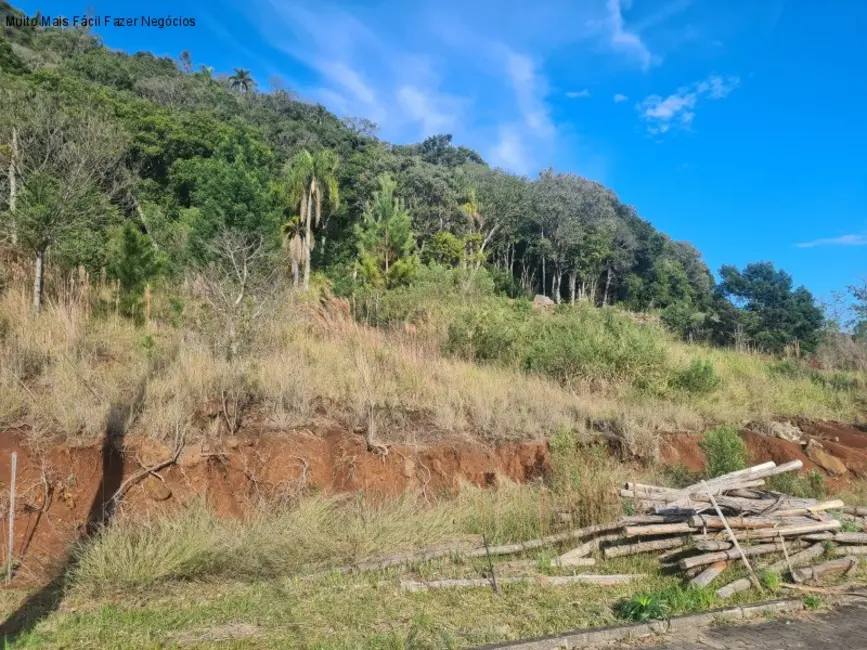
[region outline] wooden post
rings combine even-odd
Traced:
[[[14,451],[11,456],[10,477],[10,498],[8,528],[8,544],[7,567],[7,582],[11,582],[13,566],[14,540],[15,499],[16,495],[17,454]]]
[[[761,591],[761,585],[750,564],[745,553],[744,553],[719,506],[714,497],[711,490],[707,489],[706,491],[709,498],[724,526],[730,539],[733,543],[757,588]]]

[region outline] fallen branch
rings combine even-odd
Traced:
[[[133,486],[146,477],[176,463],[185,444],[185,432],[181,433],[179,427],[176,433],[176,442],[174,450],[169,458],[150,467],[146,467],[132,475],[125,481],[121,485],[109,501],[117,504],[129,490]]]
[[[684,547],[684,541],[680,538],[672,538],[638,543],[634,544],[608,547],[603,550],[604,557],[608,559],[647,552],[680,548]]]
[[[678,564],[680,568],[684,570],[699,566],[710,564],[723,560],[736,560],[741,558],[741,553],[748,557],[752,557],[781,552],[783,546],[778,543],[770,543],[742,548],[740,553],[735,549],[711,553],[682,559]],[[790,548],[796,547],[799,548],[807,543],[794,541],[790,544]]]
[[[850,572],[857,568],[859,561],[858,557],[848,556],[838,560],[834,560],[817,565],[796,570],[792,574],[792,579],[798,584],[811,580],[819,580],[827,576]]]
[[[721,573],[727,568],[727,561],[721,561],[711,565],[690,581],[690,585],[701,587],[706,587]]]

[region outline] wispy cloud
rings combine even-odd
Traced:
[[[591,93],[588,89],[584,89],[579,91],[570,91],[565,93],[567,97],[571,99],[586,98],[590,97]]]
[[[540,137],[550,137],[554,133],[554,128],[550,118],[549,111],[544,99],[547,94],[547,81],[544,76],[537,72],[535,63],[531,57],[508,50],[506,54],[506,68],[514,90],[518,107],[524,122],[530,131]]]
[[[376,33],[360,20],[348,12],[325,3],[309,6],[277,0],[259,0],[263,9],[263,18],[256,23],[266,40],[274,47],[302,63],[318,75],[317,84],[302,90],[309,96],[341,114],[366,117],[384,126],[383,135],[400,140],[413,139],[450,129],[456,125],[467,102],[463,99],[439,90],[440,78],[427,58],[399,48],[393,39]],[[328,25],[328,30],[323,30],[321,25]]]
[[[613,96],[613,100],[615,103],[619,103],[628,101],[628,95],[618,93]]]
[[[522,174],[528,174],[533,170],[533,165],[528,155],[520,131],[513,126],[503,124],[499,130],[498,140],[488,156],[494,166],[510,170]]]
[[[619,0],[607,0],[606,6],[607,14],[605,22],[611,47],[616,50],[636,60],[642,69],[646,70],[659,60],[655,57],[637,32],[626,30],[623,15],[624,4],[628,9],[628,3],[623,3]]]
[[[673,128],[689,128],[694,120],[696,107],[701,99],[718,100],[727,97],[740,83],[739,78],[734,76],[724,77],[712,75],[705,80],[681,87],[674,93],[664,98],[659,95],[650,95],[636,106],[647,125],[647,130],[652,135],[664,134]]]
[[[830,238],[822,238],[807,242],[795,244],[800,248],[809,248],[823,246],[867,246],[867,235],[855,234],[847,234],[838,237]]]

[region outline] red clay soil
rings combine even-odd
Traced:
[[[477,443],[444,441],[428,447],[391,446],[385,455],[368,450],[362,437],[341,429],[327,428],[250,435],[240,438],[224,437],[219,443],[186,445],[175,464],[136,483],[123,498],[123,510],[139,515],[204,499],[222,516],[239,516],[260,497],[291,496],[303,489],[314,489],[328,494],[362,492],[377,499],[394,496],[410,490],[432,496],[459,489],[462,483],[495,487],[499,481],[528,482],[544,476],[552,468],[547,442],[541,441],[520,442],[491,447]],[[104,489],[102,440],[96,439],[77,445],[31,446],[24,431],[0,432],[0,539],[6,540],[11,451],[18,453],[18,467],[15,530],[15,557],[21,561],[16,583],[37,581],[65,562],[71,544],[82,537],[94,502],[99,505],[113,494],[123,480],[171,456],[171,450],[165,445],[140,436],[126,437],[123,471]],[[850,470],[845,478],[829,479],[831,487],[839,487],[851,478],[867,477],[867,434],[836,422],[797,422],[806,436],[818,439],[828,453],[843,460]],[[805,472],[819,468],[806,456],[800,444],[749,432],[742,433],[754,462],[802,460]],[[662,437],[663,463],[684,465],[693,472],[705,467],[698,435],[679,433]]]
[[[123,498],[123,510],[139,515],[204,499],[222,516],[240,516],[258,497],[291,496],[304,487],[329,494],[361,491],[373,497],[397,496],[408,489],[434,495],[458,489],[462,483],[493,487],[501,480],[528,482],[550,472],[548,445],[543,441],[506,444],[493,448],[468,442],[444,443],[421,449],[392,445],[386,455],[368,451],[363,438],[341,430],[297,431],[247,438],[227,438],[217,445],[190,444],[184,447],[177,464],[137,482]],[[27,445],[25,432],[0,432],[0,505],[3,517],[0,540],[7,539],[8,495],[11,452],[18,453],[16,513],[14,532],[16,558],[21,560],[17,582],[37,581],[65,562],[70,545],[82,536],[94,500],[98,506],[112,494],[100,495],[103,466],[102,440],[96,439],[74,446],[55,446],[43,449]],[[112,495],[121,481],[171,456],[171,450],[163,444],[141,437],[126,438],[123,473],[113,481]],[[45,509],[46,489],[51,496]]]

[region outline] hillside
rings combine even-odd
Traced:
[[[510,544],[631,514],[614,489],[628,479],[684,487],[723,465],[734,471],[750,462],[802,460],[803,472],[767,487],[817,499],[845,491],[849,503],[864,502],[867,357],[864,320],[850,332],[825,318],[813,295],[770,262],[720,268],[717,280],[694,247],[660,232],[610,189],[574,174],[545,169],[532,179],[490,167],[478,154],[441,133],[416,144],[390,144],[363,118],[340,118],[288,91],[261,92],[246,69],[222,76],[183,51],[177,60],[111,51],[85,30],[4,26],[0,43],[0,478],[11,481],[11,453],[18,456],[10,588],[0,597],[7,647],[152,647],[156,645],[319,648],[456,648],[614,622],[614,603],[632,588],[519,586],[458,600],[450,594],[407,594],[401,580],[487,575],[483,559],[448,558],[389,569],[375,578],[340,571],[346,564],[484,536],[485,543]],[[604,570],[646,573],[646,590],[678,589],[677,579],[643,559],[623,559]],[[516,561],[551,574],[552,548],[538,548]],[[2,1],[0,19],[23,14]],[[754,589],[735,603],[763,597]]]

